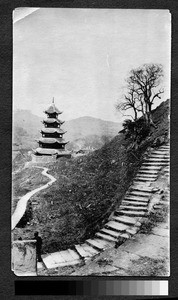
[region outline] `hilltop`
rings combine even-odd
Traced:
[[[167,100],[153,111],[153,120],[155,125],[148,136],[142,140],[136,149],[132,148],[133,141],[131,137],[126,140],[124,132],[120,133],[102,147],[89,155],[69,160],[63,158],[53,163],[48,164],[49,171],[57,180],[49,189],[31,198],[33,210],[33,214],[28,219],[28,225],[24,217],[23,223],[24,228],[16,228],[14,231],[15,237],[31,238],[34,231],[38,230],[43,238],[43,251],[49,252],[66,249],[72,245],[83,242],[87,237],[92,237],[107,219],[116,206],[119,206],[124,195],[131,183],[144,158],[149,152],[151,148],[167,142],[169,138],[169,101]]]

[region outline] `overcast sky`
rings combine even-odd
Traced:
[[[170,97],[170,68],[171,16],[168,10],[155,10],[91,9],[31,8],[23,8],[14,10],[13,18],[14,22],[13,31],[13,99],[14,109],[29,109],[35,114],[42,116],[45,109],[51,102],[54,96],[57,108],[63,111],[63,119],[68,120],[87,115],[113,121],[121,121],[115,109],[115,103],[122,98],[126,78],[130,69],[138,67],[145,63],[160,63],[164,66],[165,75],[163,84],[165,91],[162,101]]]

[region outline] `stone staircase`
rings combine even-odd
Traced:
[[[157,150],[152,151],[148,158],[145,159],[141,167],[135,177],[133,183],[127,192],[119,207],[111,215],[108,221],[100,231],[96,233],[94,238],[88,239],[82,244],[73,246],[73,249],[68,249],[64,251],[60,251],[53,253],[42,255],[43,262],[45,266],[49,271],[53,269],[63,267],[75,265],[84,264],[85,261],[98,254],[105,249],[118,246],[138,232],[142,222],[148,215],[150,208],[150,201],[158,190],[153,187],[153,184],[157,179],[164,167],[165,174],[169,175],[169,144],[162,146]],[[41,265],[39,265],[38,271],[40,272]]]

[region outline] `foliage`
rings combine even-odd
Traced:
[[[148,136],[150,132],[150,128],[143,118],[141,118],[134,122],[133,121],[128,119],[124,121],[123,125],[125,133],[125,139],[130,139],[130,140],[132,143],[132,148],[136,148],[137,149],[142,140],[143,140]]]

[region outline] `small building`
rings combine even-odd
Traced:
[[[61,156],[71,157],[71,156],[70,152],[65,149],[65,144],[69,143],[64,140],[63,136],[66,132],[61,129],[61,125],[65,122],[58,119],[58,115],[62,114],[62,112],[58,110],[54,103],[54,97],[51,105],[50,105],[48,109],[43,112],[48,116],[41,122],[44,124],[44,128],[40,131],[42,136],[39,140],[36,141],[39,143],[39,147],[35,150],[35,155],[42,156],[51,156],[55,155],[57,157],[63,157]]]

